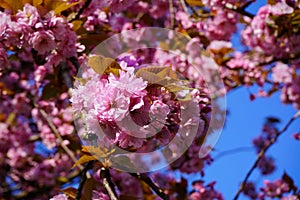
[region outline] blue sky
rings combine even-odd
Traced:
[[[280,101],[280,93],[278,92],[269,98],[258,98],[254,101],[250,101],[248,88],[240,88],[227,94],[227,107],[229,111],[229,115],[227,115],[226,124],[216,145],[215,150],[212,154],[213,158],[220,153],[225,151],[242,147],[240,151],[217,158],[210,166],[206,168],[204,179],[207,183],[211,181],[217,180],[216,189],[222,192],[225,199],[233,199],[233,198],[246,174],[255,161],[257,155],[254,149],[248,148],[252,146],[252,140],[261,133],[261,129],[266,117],[271,116],[277,117],[282,120],[279,125],[279,129],[283,127],[288,121],[297,111],[290,105],[283,105]],[[299,118],[290,127],[279,139],[277,143],[272,146],[266,154],[271,156],[275,159],[276,171],[272,175],[266,176],[262,176],[256,169],[249,179],[263,187],[263,180],[267,179],[273,181],[278,178],[280,178],[285,170],[294,180],[296,185],[300,186],[300,175],[299,171],[300,167],[299,155],[300,149],[300,142],[292,138],[292,134],[296,132],[300,132]],[[263,0],[258,0],[247,9],[251,13],[255,14],[260,7],[267,3]],[[232,39],[234,47],[239,50],[243,50],[239,40],[239,32]],[[199,177],[188,176],[190,180],[199,179]],[[257,87],[251,87],[250,91],[256,92]],[[241,195],[239,199],[248,199]]]
[[[261,133],[261,128],[266,117],[273,116],[283,119],[278,127],[283,127],[287,122],[297,111],[290,105],[282,105],[279,98],[279,92],[270,98],[259,98],[252,102],[249,99],[249,93],[244,87],[232,92],[227,95],[227,106],[230,112],[227,118],[227,122],[215,147],[216,151],[211,155],[216,155],[222,151],[243,147],[248,147],[252,146],[252,139]],[[241,182],[255,160],[257,155],[254,150],[245,148],[245,151],[238,152],[221,157],[215,160],[211,166],[206,169],[206,175],[204,179],[207,181],[217,180],[216,188],[223,192],[225,199],[232,199]],[[249,179],[261,185],[264,179],[274,180],[281,177],[285,171],[292,177],[297,185],[300,185],[300,175],[299,171],[300,167],[299,155],[300,149],[300,141],[293,140],[292,134],[300,131],[299,118],[290,127],[279,139],[277,143],[272,146],[267,153],[267,155],[272,155],[275,160],[276,166],[276,170],[274,174],[262,177],[256,170]]]

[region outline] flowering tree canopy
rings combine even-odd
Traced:
[[[278,126],[279,119],[272,117],[267,118],[260,135],[253,139],[253,146],[258,156],[237,190],[234,200],[243,195],[250,199],[270,199],[295,200],[300,199],[300,191],[293,181],[292,174],[285,173],[276,180],[263,180],[264,187],[260,188],[248,179],[256,168],[263,175],[273,174],[276,162],[265,153],[300,115],[300,2],[295,0],[270,0],[255,13],[251,13],[248,8],[256,0],[151,0],[18,0],[0,0],[0,199],[31,199],[74,200],[158,199],[223,200],[222,192],[214,188],[218,181],[205,182],[199,178],[205,176],[205,171],[214,161],[211,151],[223,128],[226,111],[225,95],[239,88],[257,86],[258,91],[249,95],[250,99],[270,97],[278,91],[282,104],[292,104],[296,113],[282,128]],[[182,174],[191,174],[199,177],[198,181],[191,182],[185,178],[177,178]],[[238,34],[243,50],[232,44],[233,34]],[[294,133],[294,140],[300,140],[300,133]]]

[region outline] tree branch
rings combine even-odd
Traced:
[[[225,6],[226,9],[233,11],[240,14],[248,17],[252,19],[253,19],[255,15],[246,11],[244,6],[240,7],[234,5],[229,3],[226,3]],[[247,4],[246,4],[247,6],[249,5]]]
[[[110,169],[107,169],[103,167],[102,167],[100,171],[100,177],[102,178],[103,182],[103,184],[111,200],[118,200],[118,199],[114,186],[113,182],[111,180],[111,176],[109,170]]]
[[[300,116],[300,111],[294,115],[283,128],[283,129],[277,132],[274,138],[271,139],[269,144],[263,147],[261,151],[259,153],[256,159],[256,160],[246,175],[241,185],[234,198],[234,200],[237,200],[239,196],[243,190],[250,176],[254,170],[257,166],[259,162],[263,157],[267,151],[277,140],[281,134],[285,132],[292,123],[294,121]]]
[[[140,179],[146,183],[156,194],[164,200],[169,200],[169,196],[163,192],[163,190],[154,184],[152,180],[145,174],[135,173],[130,173],[131,175]]]
[[[81,14],[82,14],[85,9],[88,8],[88,7],[92,1],[93,0],[86,0],[85,4],[83,5],[77,13],[75,17],[69,21],[72,22],[79,19]]]
[[[44,118],[55,135],[56,137],[59,141],[60,146],[63,148],[66,153],[67,153],[74,163],[78,160],[77,159],[72,151],[64,144],[63,139],[59,133],[56,127],[50,119],[50,118],[46,112],[42,109],[39,109],[39,111]],[[78,165],[79,169],[82,170],[83,170],[83,166],[82,165]]]
[[[175,14],[174,9],[173,0],[169,0],[169,5],[170,19],[170,29],[174,29],[175,21]]]
[[[76,192],[76,196],[75,200],[80,200],[81,198],[82,192],[84,185],[85,181],[86,183],[87,177],[87,173],[88,169],[90,169],[92,167],[93,163],[93,161],[89,161],[85,166],[81,172],[81,177],[79,186]]]

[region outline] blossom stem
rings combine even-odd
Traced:
[[[145,174],[135,173],[130,173],[131,175],[140,179],[146,183],[156,194],[164,200],[169,200],[169,196],[163,192],[163,190],[154,184],[152,180]]]
[[[110,174],[109,169],[107,169],[104,167],[102,167],[100,171],[100,177],[101,177],[103,181],[103,185],[105,188],[111,200],[118,200],[117,193],[116,195],[115,187],[111,179],[111,175]]]
[[[81,14],[83,13],[86,8],[88,8],[88,7],[92,1],[93,0],[87,0],[85,3],[80,9],[77,13],[75,17],[69,21],[72,22],[79,19]]]
[[[169,5],[170,19],[170,29],[173,29],[175,24],[175,14],[173,0],[169,0]]]
[[[59,140],[60,145],[64,150],[70,157],[74,163],[78,160],[77,159],[72,151],[64,144],[63,139],[60,135],[56,127],[53,123],[49,116],[48,115],[44,110],[40,109],[39,110],[39,111],[44,118],[55,135],[58,140]],[[82,170],[83,170],[83,166],[82,165],[78,165],[79,169]]]
[[[250,169],[247,173],[236,194],[234,198],[232,199],[237,200],[242,191],[243,191],[246,184],[250,176],[254,170],[258,165],[258,164],[260,161],[264,156],[267,151],[277,140],[281,134],[285,132],[292,123],[294,121],[299,117],[300,117],[300,111],[296,113],[281,130],[276,133],[275,137],[271,139],[269,144],[263,147],[261,151],[258,154],[256,160]]]
[[[85,181],[86,183],[87,177],[87,173],[88,169],[90,169],[92,167],[93,163],[93,161],[89,161],[85,166],[81,172],[81,177],[79,186],[76,192],[76,196],[75,200],[80,200],[81,198],[82,191],[84,186]]]

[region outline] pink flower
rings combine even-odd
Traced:
[[[55,38],[52,32],[53,31],[47,31],[41,30],[43,31],[40,31],[33,33],[32,37],[31,37],[29,42],[36,51],[38,51],[38,53],[42,55],[47,53],[48,52],[52,50],[56,47]]]
[[[57,40],[63,40],[67,35],[67,29],[68,25],[65,20],[64,18],[53,16],[50,21],[49,23],[49,27],[50,27],[53,33],[53,34]]]
[[[58,195],[57,195],[51,198],[50,200],[68,200],[68,196],[64,194],[60,194]]]
[[[185,12],[181,11],[180,11],[176,13],[176,20],[180,21],[183,27],[183,28],[187,29],[192,27],[193,25],[193,23],[189,17]]]
[[[39,15],[38,11],[37,11],[36,7],[33,6],[29,4],[25,4],[23,11],[20,11],[16,14],[17,22],[27,24],[31,26],[34,26],[37,22],[38,21],[40,16]]]
[[[292,69],[287,65],[283,63],[279,62],[278,61],[276,65],[272,70],[273,74],[272,75],[273,80],[278,83],[291,83],[292,81]]]
[[[109,119],[113,120],[120,121],[128,114],[128,111],[130,100],[129,96],[127,96],[119,90],[117,88],[111,87],[105,87],[106,91],[101,94],[98,95],[100,96],[96,96],[97,99],[95,103],[95,111],[98,116],[104,119]]]
[[[145,94],[144,88],[145,89],[147,85],[147,83],[141,78],[136,78],[135,74],[134,73],[134,68],[132,67],[127,67],[127,63],[123,61],[120,64],[123,70],[126,70],[126,72],[122,71],[120,71],[120,77],[117,77],[111,74],[108,79],[111,86],[117,88],[123,92],[127,95],[132,95],[141,96]]]
[[[5,13],[1,12],[0,13],[0,35],[1,37],[4,33],[8,25],[9,24],[11,23],[11,19],[10,16]]]
[[[286,14],[290,14],[293,13],[294,9],[288,5],[283,1],[284,2],[279,2],[272,6],[271,5],[271,9],[270,10],[273,15],[277,15],[278,16]]]
[[[136,1],[134,0],[107,0],[108,4],[110,4],[110,6],[109,6],[111,11],[116,13],[120,12],[124,10],[130,6]]]

